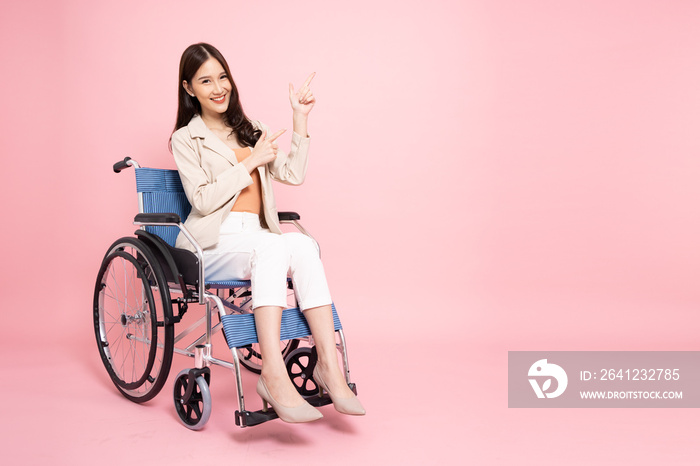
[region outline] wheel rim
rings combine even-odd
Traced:
[[[135,390],[147,382],[154,364],[157,345],[157,329],[155,312],[153,308],[154,298],[145,272],[134,257],[122,251],[116,251],[107,257],[101,281],[101,291],[98,296],[99,338],[102,352],[108,363],[107,368],[115,383],[124,390]]]

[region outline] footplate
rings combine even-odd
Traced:
[[[271,420],[277,419],[278,416],[272,407],[268,407],[267,411],[260,410],[256,411],[245,411],[241,412],[238,410],[235,411],[235,422],[238,427],[249,427],[258,425]],[[307,402],[316,408],[327,405],[332,404],[332,401],[326,392],[323,396],[316,395],[304,398]],[[357,391],[354,383],[350,383],[349,387],[356,395]]]

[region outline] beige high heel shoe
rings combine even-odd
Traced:
[[[334,396],[332,392],[327,387],[326,383],[321,377],[318,371],[318,366],[316,366],[313,371],[313,377],[322,392],[324,389],[330,397],[336,410],[341,413],[351,415],[365,415],[366,412],[359,400],[354,394],[349,398],[341,398]]]
[[[263,412],[267,412],[269,402],[275,412],[282,421],[290,423],[301,423],[314,421],[323,418],[322,413],[305,401],[300,406],[290,407],[284,406],[278,403],[271,395],[266,385],[261,376],[258,381],[256,390],[263,401]]]

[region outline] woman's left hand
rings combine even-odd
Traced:
[[[292,107],[294,113],[305,115],[308,115],[315,103],[315,98],[309,87],[311,81],[316,74],[314,71],[306,80],[301,88],[296,93],[292,83],[289,84],[289,94]]]

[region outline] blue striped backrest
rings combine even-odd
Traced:
[[[135,170],[137,191],[142,194],[143,208],[144,213],[177,213],[184,223],[192,208],[185,195],[178,172],[174,170],[147,168],[138,168]],[[167,226],[147,226],[146,230],[159,236],[169,244],[174,247],[179,230],[177,227]]]

